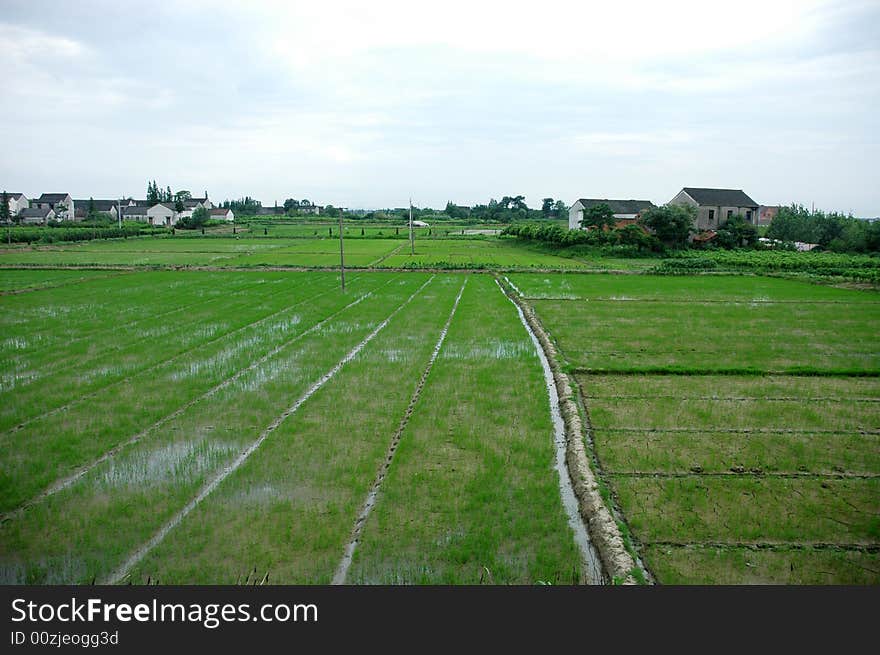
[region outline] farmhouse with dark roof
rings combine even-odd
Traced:
[[[741,190],[688,187],[684,187],[668,204],[690,205],[698,209],[695,227],[699,231],[716,229],[734,215],[742,216],[746,221],[752,224],[757,224],[759,204]]]
[[[577,200],[569,210],[569,229],[577,229],[582,228],[580,224],[583,218],[584,211],[601,204],[608,205],[619,225],[637,221],[640,213],[656,206],[649,200],[617,199],[582,199]]]

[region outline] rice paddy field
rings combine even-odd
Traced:
[[[0,375],[0,583],[233,583],[254,576],[276,583],[577,583],[583,581],[583,565],[561,501],[549,404],[538,356],[513,306],[489,275],[376,272],[351,273],[343,294],[337,273],[277,271],[1,271],[2,295]]]
[[[880,580],[880,331],[880,296],[874,291],[845,290],[765,277],[683,277],[511,274],[510,280],[533,307],[559,348],[581,392],[595,464],[645,566],[658,582],[680,584],[790,583],[799,584],[877,584]]]
[[[339,265],[338,230],[331,226],[315,227],[319,238],[268,238],[246,235],[205,237],[186,235],[94,241],[46,245],[14,245],[0,251],[0,266],[121,266],[144,267],[333,267]],[[344,243],[346,265],[353,267],[399,268],[437,267],[468,268],[514,267],[564,269],[586,268],[597,264],[551,254],[504,239],[492,238],[420,238],[415,242],[415,253],[411,254],[409,241],[405,238],[378,238],[360,237],[360,228],[349,227],[349,238]],[[394,227],[384,229],[388,237],[394,233]],[[335,238],[328,235],[331,230]]]
[[[588,273],[598,263],[565,258],[500,239],[426,239],[417,240],[413,256],[406,240],[367,235],[346,241],[346,262],[352,266],[344,293],[337,272],[281,270],[285,267],[329,267],[338,263],[338,241],[298,234],[285,237],[146,238],[5,249],[0,258],[0,489],[0,583],[231,583],[256,577],[273,583],[428,584],[578,584],[592,579],[563,507],[547,388],[537,352],[514,307],[490,273],[418,270],[425,267],[518,268],[526,271],[499,274],[538,313],[579,393],[588,431],[584,436],[604,493],[651,579],[672,584],[776,583],[877,584],[880,578],[880,296],[876,291],[838,288],[761,276],[671,276]],[[526,272],[575,267],[573,272]],[[72,264],[97,268],[39,268]]]

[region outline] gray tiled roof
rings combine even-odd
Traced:
[[[77,209],[77,214],[81,210],[88,211],[90,202],[94,202],[95,210],[99,212],[109,212],[111,209],[116,207],[119,201],[118,200],[98,199],[74,199],[74,203]]]
[[[23,210],[19,213],[19,217],[24,218],[31,218],[36,217],[41,218],[45,218],[51,210],[47,208],[28,208]]]
[[[614,214],[636,214],[640,212],[654,207],[653,203],[647,200],[619,199],[579,199],[579,202],[587,209],[594,207],[600,204],[607,204]]]
[[[42,203],[56,203],[65,200],[69,194],[63,193],[43,193],[35,202]]]
[[[758,204],[741,190],[685,187],[683,190],[701,206],[753,207],[757,208]]]

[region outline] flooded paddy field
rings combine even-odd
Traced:
[[[234,583],[256,570],[273,583],[581,583],[589,577],[560,494],[554,427],[540,359],[515,310],[489,275],[376,272],[350,274],[343,294],[336,273],[180,271],[121,272],[87,278],[50,271],[15,271],[2,286],[33,290],[0,297],[4,338],[0,352],[0,579],[4,583]],[[333,579],[348,553],[344,577]]]

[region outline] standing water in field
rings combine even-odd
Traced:
[[[565,426],[559,408],[559,396],[551,368],[539,341],[526,320],[520,307],[508,298],[517,310],[520,319],[534,345],[542,367],[549,398],[551,417],[554,429],[555,459],[555,468],[559,476],[560,494],[566,514],[581,556],[582,566],[587,584],[605,584],[600,555],[591,541],[586,527],[580,516],[578,502],[566,463],[566,441]],[[499,282],[499,289],[504,292]]]

